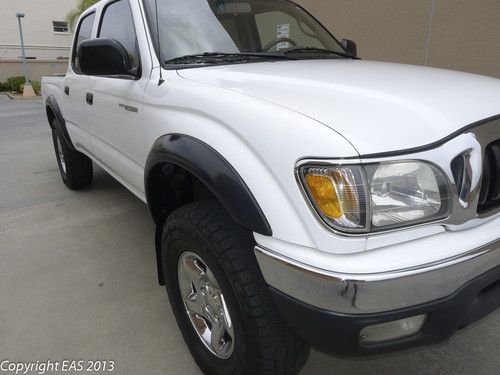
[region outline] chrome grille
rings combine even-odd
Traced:
[[[483,172],[482,182],[478,207],[478,212],[481,213],[489,211],[489,210],[500,206],[500,139],[486,146],[484,157]]]

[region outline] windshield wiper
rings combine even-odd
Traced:
[[[348,58],[355,59],[359,59],[359,58],[346,53],[322,48],[310,47],[293,47],[286,50],[282,51],[282,54],[286,55],[293,54],[332,54],[343,57]]]
[[[204,52],[206,53],[186,55],[178,57],[165,61],[165,64],[215,64],[221,62],[243,62],[254,59],[290,60],[294,60],[296,59],[282,54],[271,54],[249,53],[234,53],[212,52]]]

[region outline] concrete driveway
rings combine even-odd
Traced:
[[[0,360],[33,362],[47,360],[79,359],[115,361],[117,374],[195,374],[199,373],[179,333],[164,291],[156,282],[153,236],[154,228],[146,206],[102,170],[96,169],[93,187],[81,192],[71,192],[62,184],[53,152],[51,136],[40,101],[13,101],[0,94]],[[500,367],[500,313],[498,312],[457,333],[448,343],[384,356],[352,359],[333,357],[313,352],[303,374],[455,374],[459,373],[482,374],[497,374]]]

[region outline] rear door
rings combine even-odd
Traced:
[[[89,84],[87,88],[87,96],[91,98],[86,106],[87,118],[92,136],[91,141],[91,151],[101,162],[106,169],[130,189],[139,195],[143,193],[143,167],[139,163],[138,146],[145,135],[147,125],[142,120],[142,100],[151,70],[150,66],[145,57],[149,57],[149,51],[140,51],[132,8],[128,0],[117,0],[104,5],[100,17],[97,37],[111,38],[122,44],[127,51],[131,62],[132,70],[137,73],[136,77],[89,77]],[[140,44],[146,47],[146,43]]]
[[[82,17],[77,27],[74,39],[73,45],[71,62],[63,83],[62,108],[62,113],[65,120],[67,129],[74,145],[79,149],[83,149],[88,151],[90,144],[90,136],[85,111],[85,104],[86,86],[88,82],[87,76],[81,74],[77,54],[77,49],[82,42],[88,39],[92,38],[94,25],[96,16],[95,11]]]

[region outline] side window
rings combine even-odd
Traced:
[[[128,0],[120,0],[109,4],[105,9],[101,21],[98,37],[102,37],[114,39],[123,45],[123,47],[127,50],[130,60],[132,70],[139,70],[140,62],[138,46],[132,13]]]
[[[84,41],[91,38],[95,16],[95,13],[91,13],[83,18],[80,22],[75,35],[74,48],[73,47],[72,63],[73,69],[76,73],[80,73],[79,63],[77,53],[79,45]]]

